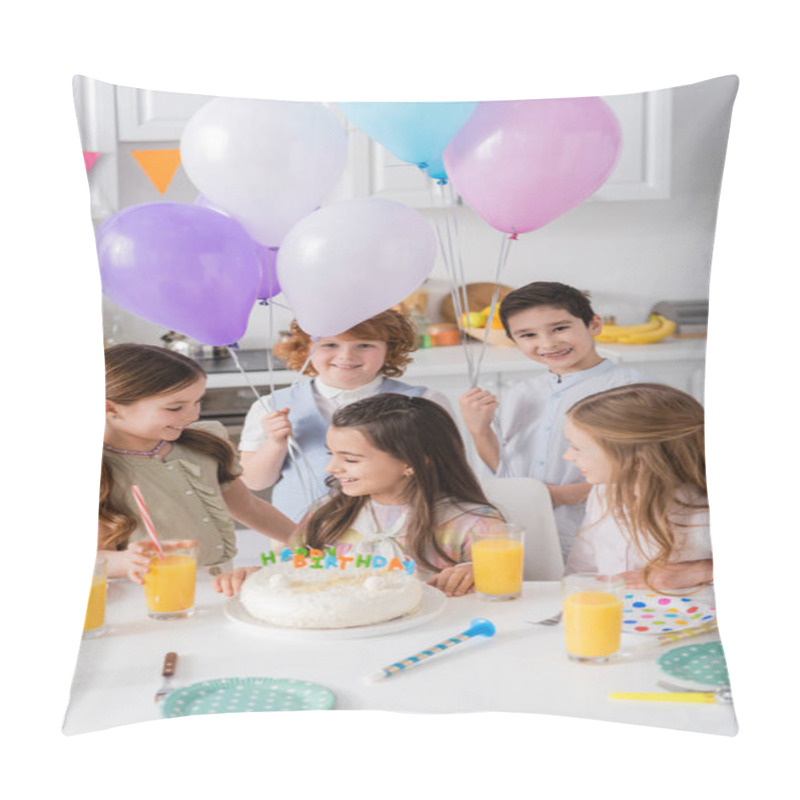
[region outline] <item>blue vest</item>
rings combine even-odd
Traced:
[[[291,455],[287,455],[282,467],[281,476],[273,488],[271,503],[296,522],[300,520],[307,510],[311,502],[327,494],[329,490],[324,481],[328,474],[325,469],[330,459],[325,438],[329,423],[323,416],[316,403],[311,381],[304,381],[287,388],[277,390],[270,397],[270,407],[274,409],[289,408],[293,435],[305,457],[295,454],[298,466],[293,461]],[[395,393],[410,396],[422,396],[427,389],[421,386],[413,386],[393,379],[385,378],[377,393]],[[311,476],[306,463],[310,466]]]

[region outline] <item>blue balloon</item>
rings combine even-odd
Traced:
[[[465,123],[477,105],[477,102],[349,102],[337,104],[351,122],[401,160],[412,163],[424,168],[439,159],[452,138]]]
[[[446,183],[448,180],[448,176],[444,165],[442,156],[440,156],[430,162],[425,170],[431,178],[441,183]]]

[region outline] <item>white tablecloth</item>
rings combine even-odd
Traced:
[[[652,636],[629,634],[623,636],[624,659],[610,665],[584,665],[571,662],[565,654],[562,625],[548,627],[525,624],[552,614],[561,607],[558,583],[527,583],[519,600],[492,604],[473,595],[449,599],[440,615],[419,627],[380,637],[336,641],[286,640],[226,618],[223,610],[224,596],[214,593],[208,580],[197,583],[197,613],[186,621],[154,621],[147,618],[142,588],[124,580],[109,583],[106,635],[81,644],[64,730],[68,735],[160,718],[160,707],[154,702],[164,656],[169,650],[178,652],[177,685],[219,678],[248,677],[294,678],[322,684],[336,693],[336,708],[436,713],[441,712],[512,711],[563,715],[732,735],[737,731],[732,705],[611,700],[608,692],[662,692],[656,658],[671,647],[718,638],[712,633],[655,649]],[[487,617],[498,629],[493,638],[480,637],[459,645],[422,664],[379,683],[365,683],[364,676],[465,630],[475,617]]]

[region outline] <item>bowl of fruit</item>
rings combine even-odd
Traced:
[[[501,347],[513,347],[514,343],[506,334],[499,317],[498,309],[496,307],[493,317],[491,313],[491,306],[487,306],[479,311],[462,314],[462,324],[465,331],[469,336],[482,342],[486,341],[490,344]]]

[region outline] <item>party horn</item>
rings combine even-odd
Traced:
[[[494,635],[496,629],[492,622],[483,618],[472,619],[468,629],[453,637],[445,640],[422,651],[392,664],[365,678],[366,682],[378,682],[424,662],[431,657],[465,641],[479,635],[490,637]]]

